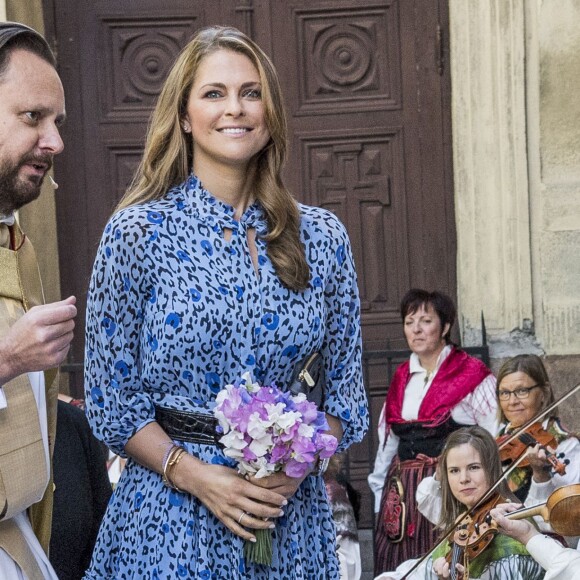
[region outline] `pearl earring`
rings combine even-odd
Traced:
[[[189,133],[191,129],[190,128],[185,122],[182,127],[183,127],[184,132]]]

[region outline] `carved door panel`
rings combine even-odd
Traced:
[[[363,497],[362,528],[372,524],[372,502],[366,479],[376,448],[375,424],[385,395],[390,364],[384,351],[405,347],[398,311],[399,298],[412,286],[442,289],[455,296],[455,236],[451,171],[449,72],[446,65],[447,4],[445,0],[175,0],[92,0],[44,0],[47,33],[56,46],[67,99],[68,121],[64,128],[65,152],[56,160],[55,169],[60,186],[57,204],[59,246],[63,295],[77,294],[80,312],[71,362],[82,363],[85,296],[96,248],[103,226],[131,178],[141,154],[148,117],[167,72],[177,53],[199,27],[215,23],[235,25],[250,35],[269,53],[281,76],[290,124],[292,145],[286,180],[300,201],[329,208],[344,221],[352,241],[362,301],[365,377],[371,405],[372,431],[349,455],[350,478]],[[72,386],[74,394],[83,391],[80,374]]]
[[[438,288],[455,296],[455,237],[451,178],[448,74],[445,69],[442,37],[447,25],[447,13],[440,14],[439,3],[428,0],[335,1],[289,0],[257,4],[269,8],[258,21],[270,21],[270,27],[256,28],[256,40],[269,50],[284,85],[291,125],[292,155],[286,182],[303,202],[329,208],[346,224],[352,243],[361,293],[366,384],[371,405],[372,425],[368,438],[349,452],[349,477],[362,496],[361,527],[369,527],[372,522],[372,497],[366,481],[376,450],[376,426],[393,362],[400,363],[400,358],[387,359],[384,350],[406,348],[399,313],[400,298],[411,286]]]

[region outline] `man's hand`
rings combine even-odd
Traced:
[[[509,513],[514,511],[518,508],[517,504],[498,504],[495,508],[490,511],[490,515],[498,523],[498,530],[502,533],[515,539],[525,545],[535,535],[539,533],[533,525],[528,520],[511,520],[504,517]]]
[[[28,372],[41,371],[57,366],[64,361],[68,353],[73,336],[74,318],[77,313],[75,296],[71,296],[65,300],[49,304],[33,307],[12,326],[6,335],[0,338],[0,385],[1,385],[20,375]]]

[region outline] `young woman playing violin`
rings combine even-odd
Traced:
[[[467,577],[471,580],[541,580],[544,575],[542,568],[532,558],[521,543],[509,537],[496,533],[496,529],[486,524],[491,506],[507,499],[514,499],[506,484],[502,483],[480,509],[476,509],[471,516],[471,526],[464,528],[467,520],[463,519],[427,558],[412,571],[417,562],[412,560],[403,563],[395,571],[381,574],[374,580],[398,580],[404,578],[411,580],[459,579]],[[493,437],[483,428],[475,426],[460,429],[449,436],[440,458],[442,510],[439,528],[448,530],[461,514],[475,506],[493,484],[500,479],[502,471],[497,445]],[[476,521],[481,522],[481,526],[473,526]],[[467,541],[463,536],[464,530],[467,534]]]
[[[509,360],[501,367],[497,377],[500,427],[497,440],[504,469],[523,454],[527,456],[509,475],[508,484],[520,502],[530,506],[545,502],[551,493],[561,486],[580,482],[580,442],[562,427],[554,411],[531,426],[514,439],[511,435],[554,403],[554,396],[546,370],[540,358],[535,355],[518,355]],[[416,497],[419,511],[432,522],[438,522],[441,506],[440,482],[433,476],[424,479],[418,486]],[[537,522],[542,530],[549,531],[551,527],[538,518]],[[567,538],[569,545],[576,545],[575,539]]]

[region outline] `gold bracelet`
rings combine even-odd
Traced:
[[[185,452],[184,448],[178,445],[174,445],[170,450],[164,463],[162,467],[162,480],[165,485],[169,487],[173,487],[172,483],[168,478],[168,471],[175,461],[177,454],[181,455],[184,451]]]
[[[172,471],[176,468],[178,464],[181,460],[187,453],[184,448],[180,448],[179,452],[177,452],[175,456],[169,464],[167,470],[166,474],[166,478],[169,487],[179,492],[184,492],[176,486],[171,475]]]

